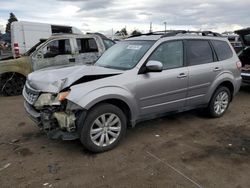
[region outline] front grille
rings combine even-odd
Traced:
[[[23,95],[25,99],[29,104],[33,105],[36,101],[38,99],[39,95],[40,92],[32,88],[26,83],[23,91]]]

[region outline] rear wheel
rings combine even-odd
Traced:
[[[223,115],[226,111],[230,103],[231,99],[231,94],[228,88],[223,86],[221,86],[216,90],[211,99],[207,110],[208,110],[210,116],[215,118],[223,116]]]
[[[1,84],[0,93],[1,93],[6,96],[14,96],[22,94],[22,90],[24,86],[26,78],[15,73],[9,73],[11,74],[7,74],[1,75],[1,80],[0,78]]]
[[[87,115],[81,133],[81,141],[85,148],[93,152],[103,152],[109,150],[113,148],[118,144],[120,140],[124,135],[126,131],[126,126],[127,122],[126,117],[121,109],[116,106],[109,104],[100,104],[92,109]]]

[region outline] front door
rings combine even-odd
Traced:
[[[183,41],[169,41],[159,45],[155,51],[151,55],[149,59],[150,60],[160,61],[163,65],[163,72],[150,72],[143,74],[138,75],[136,90],[136,97],[140,106],[140,110],[141,116],[151,115],[161,113],[172,111],[181,110],[184,106],[187,93],[188,73],[188,69],[184,66],[183,55]]]
[[[32,66],[34,71],[37,70],[48,67],[63,65],[66,65],[75,64],[75,56],[73,52],[72,51],[72,41],[69,39],[56,39],[58,40],[49,41],[51,42],[47,43],[43,46],[36,52],[32,55]]]

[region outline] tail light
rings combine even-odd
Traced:
[[[241,70],[242,66],[242,64],[239,60],[238,62],[237,60],[236,65],[239,70]]]
[[[14,56],[17,57],[15,58],[20,57],[20,53],[18,43],[14,43]]]

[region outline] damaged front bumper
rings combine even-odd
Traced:
[[[23,93],[24,99],[25,97],[24,107],[29,117],[38,125],[40,129],[47,133],[48,136],[53,139],[71,140],[78,139],[79,135],[77,132],[76,118],[77,119],[76,115],[79,110],[83,110],[79,106],[75,105],[69,101],[61,103],[55,99],[55,97],[50,94],[39,93],[34,90],[33,91],[25,86]]]
[[[43,112],[39,112],[36,110],[29,104],[25,101],[24,103],[24,107],[27,113],[31,120],[32,120],[37,124],[39,128],[45,132],[48,136],[49,138],[54,139],[70,140],[74,140],[79,138],[79,136],[76,130],[76,118],[74,114],[72,113],[66,114],[68,113],[62,112],[55,112],[51,114],[49,113]]]

